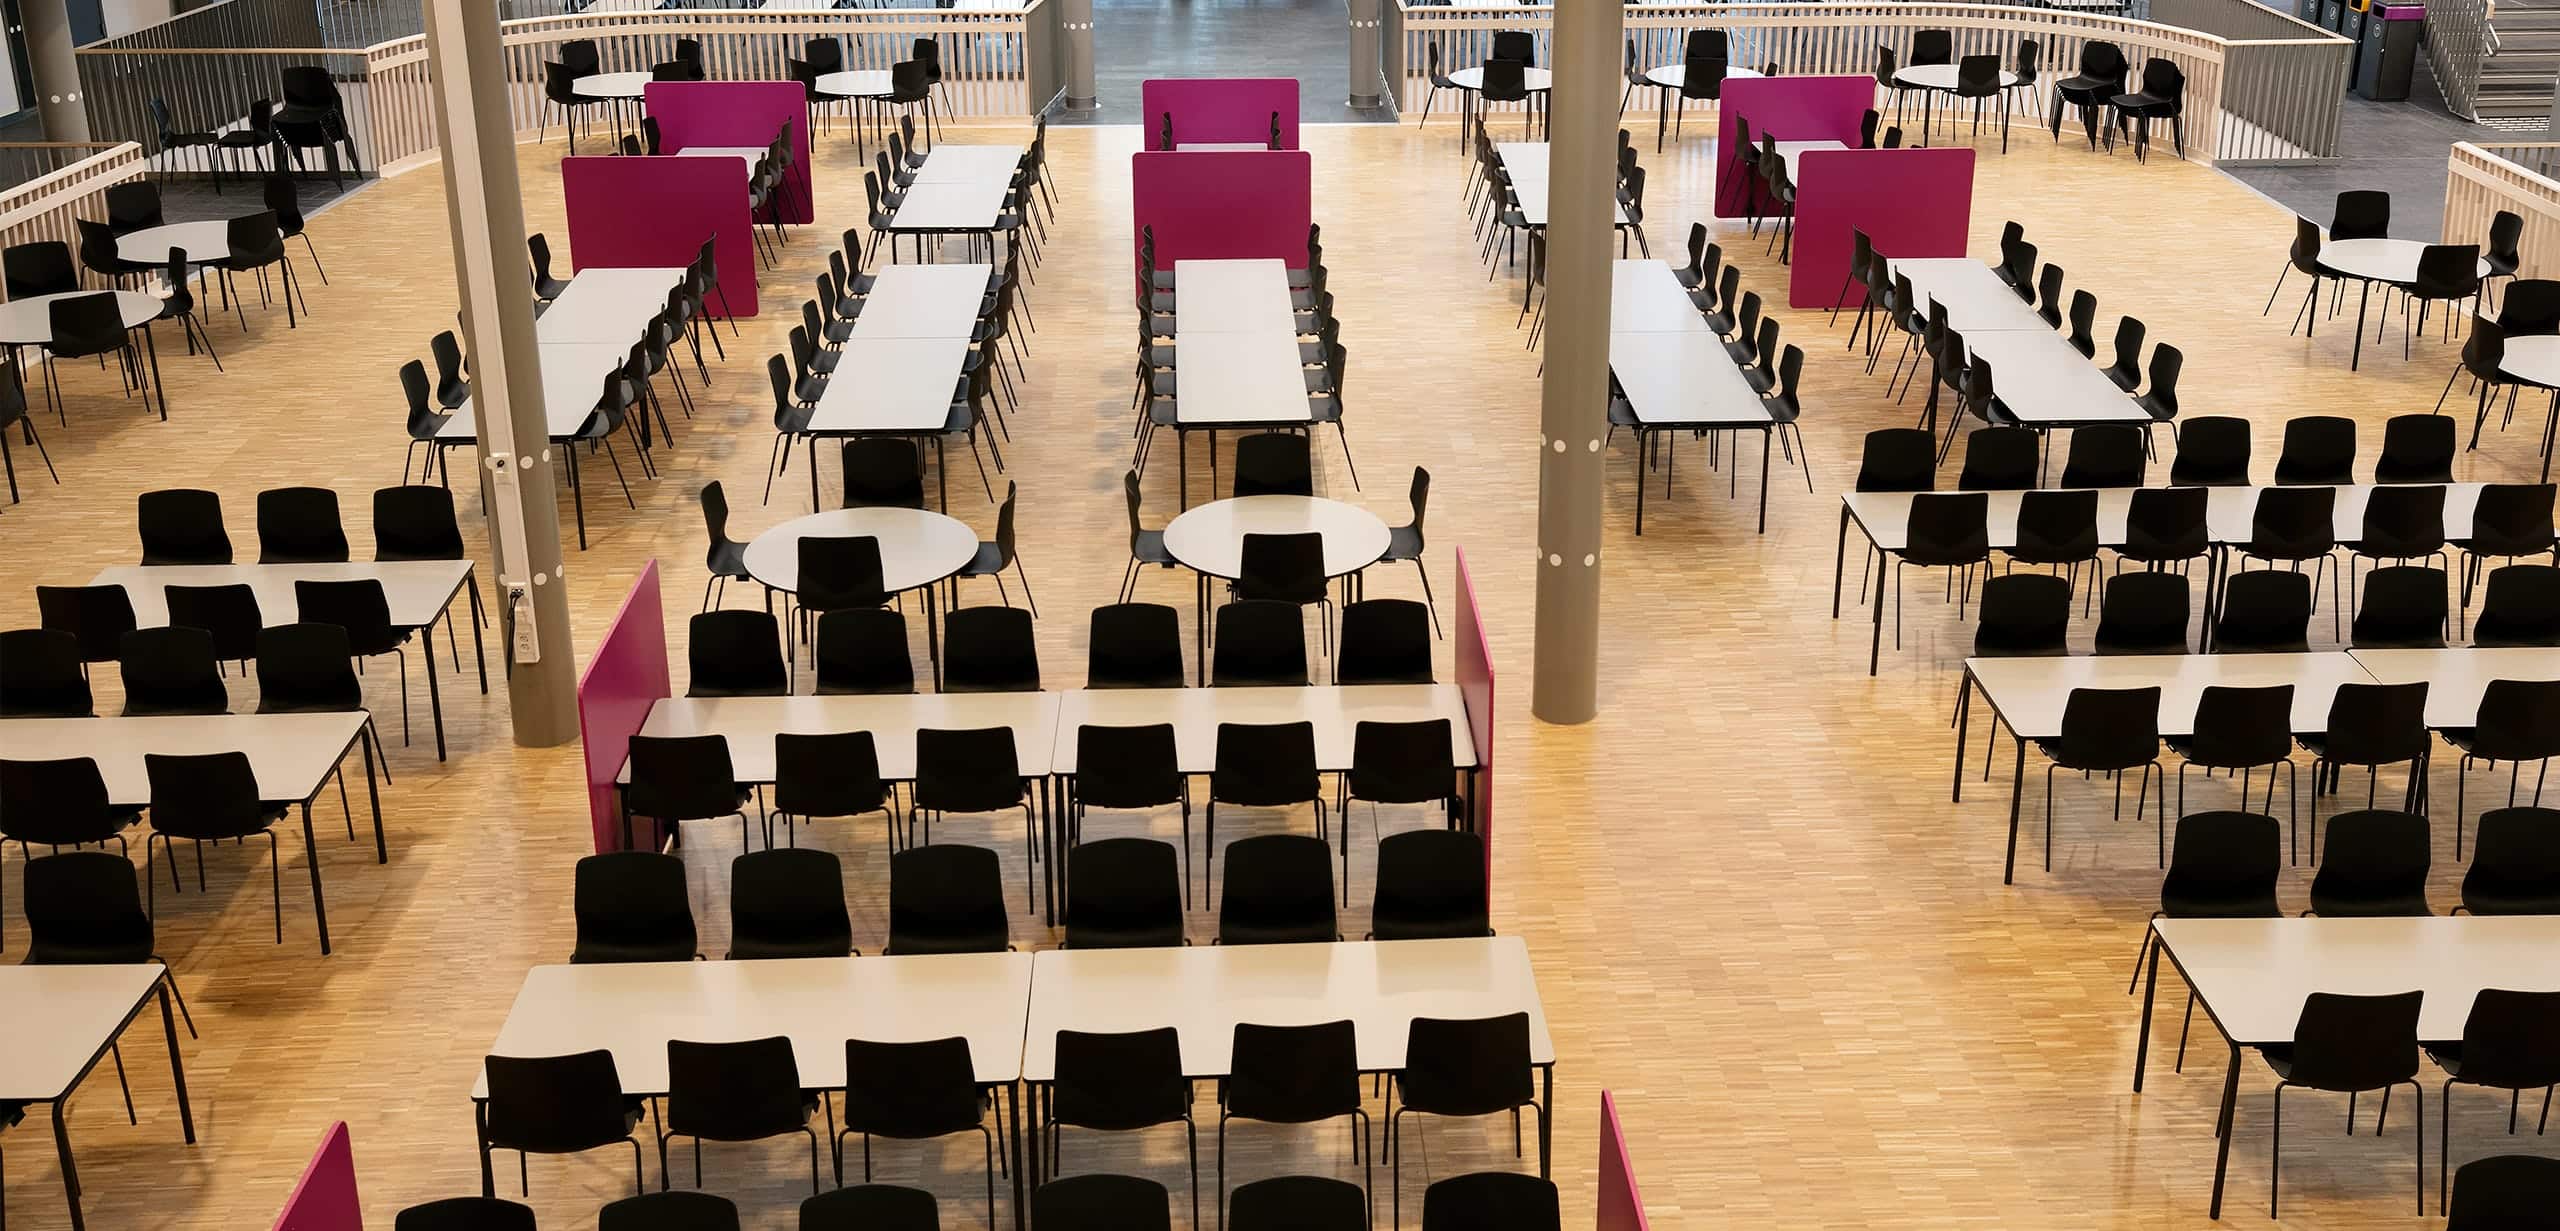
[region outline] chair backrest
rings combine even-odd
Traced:
[[[2220,811],[2184,815],[2178,822],[2160,896],[2161,914],[2173,918],[2269,918],[2278,916],[2277,884],[2284,862],[2284,834],[2276,819],[2258,812]]]
[[[2093,40],[2084,44],[2080,60],[2080,73],[2082,77],[2102,82],[2122,80],[2128,66],[2128,61],[2122,49],[2111,41]]]
[[[2071,584],[2060,577],[2042,573],[2009,573],[1985,579],[1979,599],[1979,617],[1973,651],[1976,656],[2001,656],[2058,655],[2064,653],[2073,604]]]
[[[914,805],[931,810],[959,812],[1001,811],[1024,806],[1025,784],[1019,768],[1019,757],[1012,730],[1007,727],[945,729],[926,727],[916,734],[916,776],[912,791]]]
[[[893,955],[1002,952],[1007,948],[1008,922],[998,857],[991,849],[963,844],[944,843],[910,848],[892,853],[887,952]]]
[[[1302,604],[1324,601],[1327,588],[1324,535],[1317,533],[1270,534],[1247,532],[1241,538],[1238,573],[1232,588],[1239,601],[1272,600]]]
[[[2071,431],[2065,464],[2057,486],[2065,488],[2141,487],[2146,471],[2145,441],[2140,429],[2130,424],[2091,424]]]
[[[2555,486],[2549,483],[2529,484],[2489,483],[2481,488],[2473,508],[2471,534],[2466,545],[2474,554],[2488,556],[2519,556],[2549,552],[2554,543]]]
[[[2332,241],[2361,238],[2387,238],[2391,209],[2391,198],[2389,192],[2376,190],[2348,190],[2337,193],[2331,224],[2328,229],[2328,238]]]
[[[2251,445],[2250,424],[2246,419],[2228,416],[2201,416],[2184,419],[2178,426],[2169,483],[2179,486],[2247,486]]]
[[[232,563],[232,546],[224,527],[220,497],[213,491],[180,488],[146,491],[137,498],[137,518],[142,550],[141,565],[219,565]]]
[[[799,1203],[799,1231],[941,1231],[937,1200],[931,1192],[904,1186],[874,1183],[859,1183],[813,1195]]]
[[[708,1042],[674,1039],[667,1042],[667,1096],[663,1107],[666,1132],[734,1142],[800,1130],[807,1120],[792,1042],[786,1035],[751,1040]]]
[[[1520,61],[1496,58],[1487,60],[1480,68],[1481,81],[1478,93],[1483,100],[1491,102],[1520,101],[1527,97],[1525,72],[1528,65]]]
[[[205,840],[241,837],[264,830],[272,819],[263,804],[252,764],[246,753],[235,751],[200,755],[145,754],[152,828],[168,835]]]
[[[2146,59],[2142,73],[2142,94],[2151,99],[2174,104],[2182,101],[2185,82],[2183,71],[2175,62],[2164,58],[2155,57]]]
[[[2337,764],[2369,766],[2409,761],[2428,754],[2432,744],[2423,716],[2428,685],[2423,681],[2401,684],[2343,683],[2333,696],[2324,734],[2329,759]]]
[[[2490,570],[2481,610],[2471,627],[2475,646],[2560,646],[2560,569],[2546,564],[2512,564]]]
[[[2481,915],[2560,914],[2560,810],[2520,806],[2486,811],[2479,816],[2475,847],[2461,887],[2463,906],[2472,913]]]
[[[2107,579],[2101,595],[2099,622],[2094,636],[2097,654],[2184,654],[2190,649],[2187,631],[2190,609],[2189,585],[2184,575],[2162,572],[2123,572]]]
[[[1170,606],[1148,603],[1119,603],[1095,608],[1090,617],[1087,688],[1177,688],[1186,685],[1179,614]]]
[[[632,735],[629,744],[629,771],[625,794],[626,809],[633,815],[667,822],[728,816],[740,812],[741,802],[727,740],[719,735],[666,736]]]
[[[78,634],[65,629],[37,628],[0,631],[0,717],[86,717],[94,713],[94,700],[81,666],[83,661]]]
[[[122,310],[116,296],[105,291],[54,299],[44,305],[51,339],[48,348],[56,359],[102,355],[123,350],[131,341],[124,328]],[[13,380],[13,389],[23,387]]]
[[[2411,294],[2423,299],[2449,299],[2470,297],[2480,288],[2479,262],[2480,250],[2477,244],[2429,244],[2421,250]]]
[[[682,859],[655,851],[612,851],[580,858],[576,864],[573,890],[577,941],[569,961],[576,964],[622,962],[688,961],[694,956],[697,940]]]
[[[1372,936],[1379,940],[1424,939],[1491,935],[1481,840],[1474,833],[1449,829],[1421,829],[1393,833],[1379,843],[1375,893],[1371,918]]]
[[[957,1132],[973,1132],[980,1127],[979,1087],[967,1038],[956,1037],[894,1042],[849,1038],[845,1045],[847,1086],[844,1127],[847,1131],[905,1139],[925,1139]]]
[[[877,749],[870,731],[864,730],[811,733],[780,732],[774,736],[775,772],[773,809],[800,818],[848,816],[875,811],[887,812],[888,789],[881,777]]]
[[[119,652],[123,635],[137,626],[130,600],[121,585],[67,587],[37,586],[41,628],[74,634],[81,661],[91,663],[113,661]]]
[[[1452,1176],[1433,1182],[1424,1192],[1422,1231],[1558,1231],[1562,1223],[1556,1185],[1541,1177],[1509,1172],[1477,1172]]]
[[[2152,686],[2135,688],[2075,688],[2067,695],[2060,723],[2056,761],[2067,760],[2073,768],[2106,769],[2131,769],[2158,756],[2158,710],[2161,688]]]
[[[2338,813],[2329,822],[2317,872],[2310,888],[2311,913],[2326,917],[2424,916],[2430,914],[2425,892],[2430,856],[2427,817],[2387,810],[2356,810]]]
[[[545,1153],[568,1153],[626,1139],[632,1131],[626,1118],[626,1103],[611,1051],[598,1049],[577,1053],[539,1057],[485,1056],[486,1094],[485,1136],[491,1146]]]
[[[1429,612],[1423,604],[1405,599],[1377,599],[1349,603],[1342,609],[1333,678],[1336,684],[1417,684],[1434,682]]]
[[[823,613],[849,607],[879,607],[886,603],[879,540],[870,536],[812,536],[797,539],[797,596],[803,608]]]
[[[2258,570],[2237,573],[2226,583],[2212,633],[2212,649],[2225,652],[2307,652],[2308,628],[2313,601],[2310,575],[2286,570]]]
[[[2336,488],[2324,486],[2304,487],[2272,487],[2259,490],[2252,511],[2249,553],[2273,559],[2304,559],[2327,553],[2335,544],[2334,511]]]
[[[465,1196],[437,1200],[405,1208],[395,1214],[393,1231],[536,1231],[537,1226],[533,1212],[529,1207],[496,1197]]]
[[[1227,603],[1216,609],[1210,683],[1223,686],[1304,686],[1310,682],[1305,645],[1304,612],[1299,604],[1272,600],[1247,600]]]
[[[1906,521],[1906,546],[1901,555],[1915,563],[1944,566],[1973,563],[1987,558],[1989,552],[1987,525],[1988,493],[1975,491],[1971,492],[1915,494]]]
[[[2508,337],[2560,334],[2560,279],[2518,278],[2504,284],[2499,291],[2500,305],[2494,321]]]
[[[1069,1177],[1044,1183],[1032,1193],[1032,1220],[1045,1231],[1169,1231],[1171,1224],[1170,1195],[1164,1186],[1152,1180],[1111,1173]]]
[[[782,656],[779,625],[771,613],[759,610],[713,610],[692,616],[687,637],[689,671],[687,697],[783,696],[791,692],[791,676]]]
[[[379,488],[373,493],[372,510],[375,561],[459,560],[467,553],[460,532],[451,490],[440,486],[411,484]]]
[[[2478,707],[2472,752],[2475,757],[2486,760],[2537,761],[2560,753],[2560,681],[2493,679],[2486,684]]]
[[[2442,648],[2448,623],[2448,578],[2443,570],[2432,567],[2398,565],[2376,568],[2366,575],[2359,606],[2349,630],[2349,644],[2356,649],[2401,648]]]
[[[1235,471],[1231,495],[1239,497],[1254,495],[1313,495],[1311,451],[1307,436],[1270,432],[1245,436],[1236,443],[1234,458]]]
[[[210,636],[214,658],[242,662],[256,655],[255,643],[264,621],[254,588],[244,582],[202,586],[169,584],[163,587],[169,625],[203,631]]]
[[[1232,1028],[1229,1072],[1225,1083],[1226,1113],[1232,1117],[1283,1123],[1308,1123],[1357,1113],[1362,1101],[1355,1023],[1345,1020],[1301,1025],[1267,1025],[1240,1021]]]
[[[10,245],[0,251],[0,282],[5,282],[6,296],[12,300],[80,290],[79,276],[70,247],[61,240],[40,240]]]
[[[1223,893],[1219,908],[1219,941],[1224,944],[1316,943],[1337,940],[1332,849],[1322,840],[1303,835],[1267,834],[1234,841],[1223,850]]]
[[[2395,415],[2386,421],[2382,447],[2373,474],[2375,483],[2448,483],[2452,481],[2451,468],[2459,439],[2454,418],[2428,413]]]
[[[1191,1086],[1184,1076],[1179,1033],[1173,1026],[1123,1033],[1099,1033],[1060,1029],[1054,1038],[1054,1119],[1057,1123],[1120,1132],[1185,1119],[1192,1100]],[[1119,1225],[1098,1222],[1097,1231]]]
[[[1172,845],[1146,838],[1111,838],[1075,844],[1069,848],[1064,948],[1170,947],[1182,943],[1184,927],[1183,880]],[[1080,778],[1091,762],[1079,753]]]
[[[814,653],[816,676],[815,692],[819,695],[872,694],[907,694],[916,689],[905,618],[899,611],[886,608],[847,607],[825,612],[818,620]]]
[[[829,852],[805,848],[766,849],[737,856],[731,864],[731,945],[727,957],[734,960],[810,957],[842,957],[851,953],[851,929],[840,862]]]
[[[2471,1160],[2453,1174],[2451,1193],[2445,1209],[2445,1231],[2508,1231],[2546,1221],[2555,1198],[2560,1196],[2560,1160],[2521,1154],[2509,1154]]]
[[[126,856],[102,851],[72,851],[29,859],[23,867],[23,908],[29,931],[26,965],[109,965],[142,963],[153,959],[154,928],[142,900],[134,866]]]
[[[2315,991],[2307,996],[2294,1031],[2292,1069],[2287,1079],[2302,1087],[2338,1091],[2375,1090],[2412,1079],[2418,1070],[2417,1025],[2424,993],[2414,991],[2370,996]]]
[[[1913,67],[1949,63],[1952,59],[1953,35],[1952,30],[1940,28],[1917,29],[1912,33],[1910,63]]]
[[[1965,457],[1955,486],[1962,491],[2026,490],[2036,488],[2040,459],[2040,434],[2022,427],[1996,426],[1977,429],[1966,437]]]
[[[679,1190],[650,1193],[614,1201],[598,1209],[597,1231],[738,1231],[740,1224],[736,1204],[729,1199],[712,1193]]]
[[[1368,1197],[1360,1186],[1345,1181],[1318,1176],[1299,1175],[1273,1177],[1237,1185],[1230,1194],[1227,1213],[1228,1225],[1235,1231],[1343,1231],[1370,1226]]]
[[[262,628],[257,634],[255,659],[259,693],[258,712],[349,712],[365,709],[362,686],[351,664],[352,647],[346,630],[334,624],[299,622]]]
[[[950,693],[1032,691],[1040,689],[1040,673],[1032,618],[1027,610],[998,606],[978,606],[952,610],[946,618],[943,641],[943,691]]]
[[[1935,487],[1935,440],[1928,431],[1916,428],[1885,428],[1868,431],[1863,439],[1860,467],[1854,489],[1863,492],[1925,492]]]
[[[1536,44],[1534,33],[1527,31],[1498,31],[1493,34],[1489,59],[1513,62],[1526,66],[1534,65]]]
[[[259,491],[256,503],[256,527],[260,545],[260,563],[332,563],[348,561],[349,551],[339,512],[339,502],[334,490],[314,487],[284,487]]]
[[[1477,1019],[1413,1018],[1409,1024],[1405,1066],[1396,1076],[1397,1092],[1405,1108],[1441,1115],[1487,1115],[1529,1102],[1533,1094],[1530,1024],[1526,1012]]]

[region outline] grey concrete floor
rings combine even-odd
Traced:
[[[2447,112],[2422,59],[2412,98],[2405,102],[2372,102],[2349,95],[2341,114],[2340,158],[2317,165],[2225,168],[2227,173],[2283,205],[2325,225],[2333,211],[2336,193],[2351,189],[2380,189],[2393,194],[2392,236],[2429,241],[2440,238],[2448,150],[2455,142],[2535,139],[2467,122]]]
[[[1296,77],[1301,83],[1301,119],[1306,122],[1388,121],[1394,117],[1386,109],[1356,110],[1348,106],[1348,25],[1344,0],[1095,0],[1096,112],[1052,114],[1052,123],[1128,124],[1140,122],[1140,83],[1150,77],[1199,76]]]

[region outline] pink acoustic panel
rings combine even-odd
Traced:
[[[1742,128],[1747,124],[1751,146],[1756,148],[1764,132],[1781,141],[1835,140],[1852,147],[1859,145],[1862,115],[1873,106],[1875,83],[1872,76],[1786,76],[1759,78],[1729,78],[1722,86],[1716,159],[1716,217],[1745,216],[1747,173],[1734,162]]]
[[[1138,238],[1152,225],[1158,270],[1168,270],[1181,259],[1278,258],[1299,269],[1307,264],[1311,201],[1311,158],[1305,151],[1246,151],[1238,152],[1141,152],[1132,156],[1132,270],[1135,274]]]
[[[705,238],[713,239],[720,293],[710,296],[715,307],[724,301],[737,316],[757,314],[757,267],[747,201],[747,168],[737,160],[657,156],[587,156],[565,158],[560,162],[574,269],[683,265],[691,263]]]
[[[1175,144],[1267,142],[1274,113],[1278,115],[1281,150],[1298,150],[1300,83],[1294,78],[1181,78],[1142,81],[1142,111],[1145,149],[1162,149],[1165,116],[1170,113]]]
[[[1788,303],[1797,308],[1827,308],[1863,293],[1855,287],[1842,294],[1852,248],[1851,228],[1866,231],[1878,253],[1901,259],[1965,256],[1967,248],[1975,150],[1965,147],[1919,149],[1808,151],[1799,156],[1795,228]]]
[[[1602,1121],[1598,1160],[1598,1179],[1596,1231],[1650,1231],[1611,1092],[1604,1090],[1601,1097]]]
[[[1484,847],[1487,900],[1492,893],[1494,673],[1490,649],[1481,620],[1480,608],[1462,547],[1455,551],[1455,609],[1457,682],[1467,713],[1476,758],[1475,793],[1471,802],[1476,831]]]
[[[793,165],[779,191],[784,222],[804,225],[814,221],[814,194],[805,91],[797,81],[749,81],[651,82],[643,87],[647,114],[659,123],[663,152],[670,154],[698,146],[731,147],[768,145],[788,126]]]
[[[362,1231],[361,1208],[352,1158],[349,1132],[344,1121],[331,1124],[273,1224],[273,1231]]]
[[[615,780],[627,755],[630,737],[641,728],[655,700],[671,696],[670,670],[657,565],[652,559],[635,582],[603,638],[597,644],[578,683],[577,700],[595,849],[600,853],[623,848]]]

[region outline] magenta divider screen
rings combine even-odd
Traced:
[[[1305,151],[1141,152],[1132,156],[1132,270],[1135,274],[1139,237],[1152,225],[1157,269],[1168,272],[1179,259],[1277,258],[1294,268],[1306,267],[1311,216],[1311,157]]]
[[[1967,251],[1975,151],[1968,147],[1806,151],[1799,156],[1795,229],[1788,301],[1795,308],[1823,308],[1863,298],[1863,287],[1843,289],[1852,250],[1851,228],[1866,231],[1878,253],[1899,259],[1965,256]]]
[[[1280,149],[1296,151],[1299,147],[1300,84],[1296,78],[1179,78],[1142,81],[1143,147],[1158,150],[1166,112],[1172,113],[1173,138],[1177,144],[1200,143],[1268,142],[1272,115],[1279,115]]]
[[[738,317],[757,314],[757,266],[747,202],[747,168],[738,160],[649,156],[586,156],[564,158],[560,163],[574,268],[667,267],[690,264],[705,238],[713,239],[719,290],[709,297],[715,311],[725,302]]]
[[[1875,81],[1871,75],[1848,76],[1790,76],[1728,79],[1722,84],[1716,164],[1716,217],[1744,217],[1746,174],[1733,163],[1742,124],[1747,122],[1755,150],[1764,131],[1783,141],[1837,140],[1853,148],[1859,144],[1862,115],[1874,105]]]
[[[1456,674],[1469,725],[1476,758],[1475,793],[1471,802],[1476,830],[1485,851],[1484,872],[1488,903],[1492,894],[1494,677],[1490,648],[1481,622],[1480,608],[1462,547],[1455,551]]]
[[[1596,1231],[1650,1231],[1627,1151],[1612,1092],[1604,1090],[1602,1094],[1602,1120],[1597,1169],[1598,1177]]]
[[[639,731],[655,701],[672,694],[657,562],[653,559],[645,566],[578,680],[577,701],[595,850],[600,853],[623,848],[615,780],[627,755],[630,737]]]
[[[790,148],[793,164],[780,189],[783,221],[795,224],[814,223],[814,187],[804,88],[796,81],[752,81],[652,82],[643,86],[647,114],[658,121],[662,150],[669,154],[697,146],[768,146],[787,123],[791,132]]]
[[[274,1231],[361,1231],[363,1225],[348,1129],[344,1122],[335,1122],[324,1132],[319,1146],[273,1224]]]

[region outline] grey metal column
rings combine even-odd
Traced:
[[[1347,0],[1349,25],[1348,104],[1356,108],[1373,108],[1380,104],[1381,87],[1379,42],[1381,27],[1380,7],[1384,0]]]
[[[515,742],[521,746],[550,747],[576,738],[575,665],[561,564],[558,521],[513,129],[496,6],[481,0],[425,0],[425,17],[435,113],[467,353],[472,362],[481,498],[489,519],[499,589],[498,612]]]
[[[1093,111],[1099,106],[1095,78],[1093,0],[1056,0],[1060,5],[1060,21],[1066,47],[1066,72],[1065,105],[1071,111]]]
[[[1620,0],[1560,0],[1555,9],[1550,124],[1549,224],[1546,230],[1546,346],[1541,421],[1533,714],[1549,723],[1581,723],[1595,716],[1603,462],[1608,379],[1619,42],[1624,21]]]

